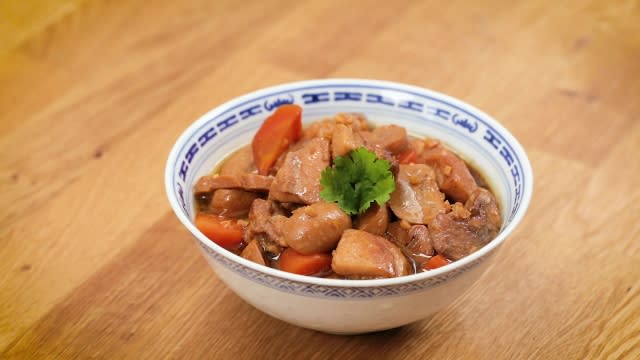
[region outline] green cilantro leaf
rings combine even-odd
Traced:
[[[395,181],[391,172],[389,161],[377,158],[375,154],[364,147],[360,147],[346,155],[335,158],[333,166],[325,168],[321,175],[320,183],[323,187],[320,193],[320,197],[327,202],[336,202],[347,214],[352,215],[365,212],[374,201],[381,205],[388,201],[391,193],[395,190]]]

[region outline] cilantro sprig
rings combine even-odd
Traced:
[[[335,158],[333,166],[325,168],[321,175],[320,183],[322,187],[319,197],[328,202],[336,202],[344,212],[350,215],[362,213],[366,211],[374,201],[381,205],[388,201],[391,193],[395,190],[395,182],[390,169],[391,165],[387,160],[377,158],[375,154],[364,147],[360,147],[346,155]]]

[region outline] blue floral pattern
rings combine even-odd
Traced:
[[[221,255],[196,239],[198,244],[208,256],[221,265],[245,278],[265,286],[282,291],[304,296],[329,298],[352,299],[362,299],[375,297],[398,296],[421,291],[437,286],[461,275],[482,262],[486,256],[481,257],[470,263],[451,271],[443,273],[438,276],[402,284],[376,287],[349,287],[327,286],[295,281],[274,276],[251,269]]]

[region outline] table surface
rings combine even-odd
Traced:
[[[209,358],[432,358],[439,359],[566,358],[640,358],[640,63],[640,3],[636,1],[507,2],[491,1],[473,7],[466,1],[250,1],[153,1],[95,1],[88,1],[30,37],[0,58],[0,353],[0,358],[104,358],[108,359]],[[536,178],[533,200],[521,225],[499,251],[493,266],[464,296],[430,318],[398,329],[360,336],[334,336],[295,327],[265,315],[241,300],[217,279],[169,207],[163,189],[163,168],[168,152],[180,132],[206,110],[245,92],[277,83],[323,77],[361,77],[400,81],[434,89],[470,102],[498,118],[520,140],[530,156]]]

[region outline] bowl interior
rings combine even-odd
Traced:
[[[259,127],[278,105],[285,103],[295,103],[303,107],[303,120],[305,124],[342,112],[363,112],[374,125],[397,124],[405,127],[413,135],[437,138],[460,155],[482,174],[498,198],[504,220],[503,229],[511,230],[523,215],[531,195],[532,176],[529,162],[519,143],[496,121],[489,116],[469,105],[448,96],[417,87],[382,81],[340,79],[308,81],[282,85],[255,92],[221,105],[200,118],[180,137],[171,153],[167,166],[166,179],[167,191],[175,211],[183,222],[190,222],[195,216],[193,186],[199,177],[210,172],[218,164],[239,147],[248,144]]]

